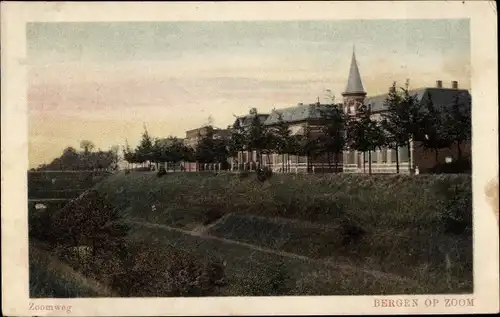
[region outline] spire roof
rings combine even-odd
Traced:
[[[344,94],[359,93],[365,93],[361,78],[358,67],[355,54],[354,48],[353,46],[353,50],[351,64],[349,74],[348,81]]]

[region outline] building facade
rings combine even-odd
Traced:
[[[432,151],[426,151],[419,142],[410,141],[410,149],[403,146],[397,150],[386,148],[379,149],[368,154],[353,150],[347,150],[334,159],[331,155],[324,155],[317,157],[290,155],[282,155],[274,153],[263,154],[262,164],[269,167],[278,172],[333,172],[356,173],[383,173],[396,173],[399,166],[399,174],[424,173],[439,163],[444,163],[448,160],[457,160],[458,149],[448,148],[439,150],[437,155]],[[261,114],[259,118],[264,125],[271,126],[276,125],[280,118],[288,124],[292,135],[300,134],[308,137],[305,139],[314,139],[322,133],[321,116],[321,109],[326,106],[319,103],[299,104],[293,107],[273,111],[269,114]],[[366,104],[370,108],[373,120],[382,120],[382,115],[387,109],[385,103],[389,93],[373,96],[368,96],[364,88],[355,54],[353,50],[346,88],[342,95],[342,106],[345,113],[349,115],[355,115],[361,105]],[[435,106],[442,107],[452,104],[457,98],[462,101],[470,100],[469,91],[458,88],[458,82],[452,81],[449,88],[444,88],[442,81],[437,81],[434,87],[415,89],[409,91],[423,107],[430,98]],[[236,159],[231,161],[231,169],[257,169],[257,153],[253,152],[240,152]],[[462,157],[470,157],[471,146],[469,141],[461,146]],[[253,115],[240,116],[240,125],[245,126],[250,125]],[[471,102],[462,102],[467,106]]]

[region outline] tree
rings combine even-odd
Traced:
[[[260,120],[257,110],[254,108],[250,110],[250,115],[252,115],[252,118],[250,126],[246,131],[246,149],[251,152],[256,151],[257,157],[257,162],[262,165],[261,155],[263,150],[267,148],[269,140],[268,133],[266,128]]]
[[[201,163],[221,163],[225,169],[229,155],[229,141],[225,139],[221,138],[215,138],[213,131],[210,131],[200,139],[197,146],[194,154],[197,161]]]
[[[398,93],[396,89],[396,83],[394,83],[385,101],[385,105],[388,110],[382,114],[381,125],[383,129],[386,142],[386,146],[396,151],[396,159],[397,173],[399,173],[399,167],[398,148],[401,146],[407,146],[409,159],[411,154],[410,144],[413,139],[418,138],[421,130],[421,121],[420,104],[415,96],[410,94],[408,88],[400,88],[403,93]],[[409,164],[410,172],[413,167]]]
[[[92,142],[88,140],[82,140],[80,143],[80,147],[84,152],[86,154],[90,152],[95,148],[95,144]]]
[[[346,144],[345,132],[346,116],[342,109],[341,105],[329,104],[324,107],[321,111],[322,129],[323,134],[319,139],[319,143],[323,153],[327,153],[329,168],[331,172],[331,154],[334,154],[334,158],[335,172],[338,173],[338,156],[342,153],[345,148]]]
[[[245,150],[245,131],[241,124],[240,119],[236,118],[231,128],[231,134],[230,138],[228,142],[228,154],[232,157],[236,156],[241,152]]]
[[[273,141],[273,145],[272,147],[276,153],[282,157],[282,170],[285,171],[285,154],[290,154],[292,145],[292,137],[289,125],[288,123],[284,121],[281,112],[278,115],[278,122],[271,130]]]
[[[130,147],[127,140],[126,139],[126,144],[124,148],[123,149],[123,157],[126,162],[130,164],[132,164],[136,163],[135,153],[133,151]]]
[[[141,163],[142,163],[149,161],[151,165],[151,163],[154,159],[154,148],[153,139],[149,134],[147,130],[146,126],[144,126],[144,130],[140,143],[137,148],[135,152],[136,154],[136,160]]]
[[[373,120],[371,116],[371,112],[369,107],[363,104],[358,109],[357,113],[347,122],[347,146],[351,149],[363,152],[363,163],[367,151],[368,152],[369,172],[370,176],[372,174],[371,155],[372,151],[374,151],[378,148],[382,147],[384,143],[382,130],[377,121]]]
[[[462,160],[461,144],[471,140],[472,129],[471,116],[471,101],[470,96],[461,99],[458,94],[454,99],[453,103],[446,108],[445,123],[447,134],[452,143],[455,143],[457,147],[458,160]]]
[[[440,149],[450,147],[453,142],[449,136],[445,113],[437,108],[432,101],[432,96],[429,94],[425,102],[424,112],[422,116],[422,124],[421,126],[422,130],[419,139],[422,143],[422,146],[427,150],[433,150],[435,153],[435,157],[436,165],[438,162],[438,154]]]

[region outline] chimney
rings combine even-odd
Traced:
[[[452,81],[451,84],[451,88],[454,89],[458,89],[458,81]]]
[[[436,88],[442,88],[442,81],[441,80],[437,80],[436,83]]]

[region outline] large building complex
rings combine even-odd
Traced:
[[[392,149],[383,148],[366,155],[361,152],[349,150],[345,151],[335,159],[329,155],[314,157],[291,155],[265,154],[262,161],[264,165],[271,167],[274,171],[311,172],[331,171],[351,173],[368,173],[368,160],[371,156],[371,173],[396,173],[398,164],[400,173],[425,172],[436,165],[436,157],[433,152],[427,151],[417,142],[410,142],[410,150],[406,147],[401,147],[396,151]],[[268,114],[258,114],[260,122],[268,126],[272,126],[278,123],[280,119],[288,124],[292,134],[305,134],[310,138],[315,138],[322,132],[321,119],[321,109],[326,106],[317,102],[309,104],[300,103],[295,106],[283,109],[273,110]],[[387,111],[385,103],[389,93],[373,96],[368,96],[364,88],[354,50],[353,53],[345,90],[342,94],[342,104],[344,112],[348,114],[355,114],[359,106],[363,104],[368,105],[371,111],[373,119],[380,120],[382,112]],[[458,81],[452,81],[449,88],[443,87],[442,81],[437,80],[436,86],[410,90],[410,94],[416,96],[418,102],[423,106],[431,97],[433,104],[437,107],[442,107],[453,104],[457,99],[462,104],[470,106],[470,102],[463,102],[471,99],[468,90],[458,89]],[[255,168],[257,157],[256,151],[239,153],[231,162],[231,169]],[[444,163],[446,159],[456,159],[458,151],[446,148],[440,150],[437,156],[440,163]],[[241,127],[249,126],[255,115],[251,114],[238,117]],[[470,142],[462,145],[461,152],[464,157],[470,156]],[[187,131],[186,139],[195,142],[194,134],[200,136],[200,131]],[[330,162],[336,162],[336,169]],[[395,160],[397,154],[399,159]],[[192,138],[188,133],[193,134]]]

